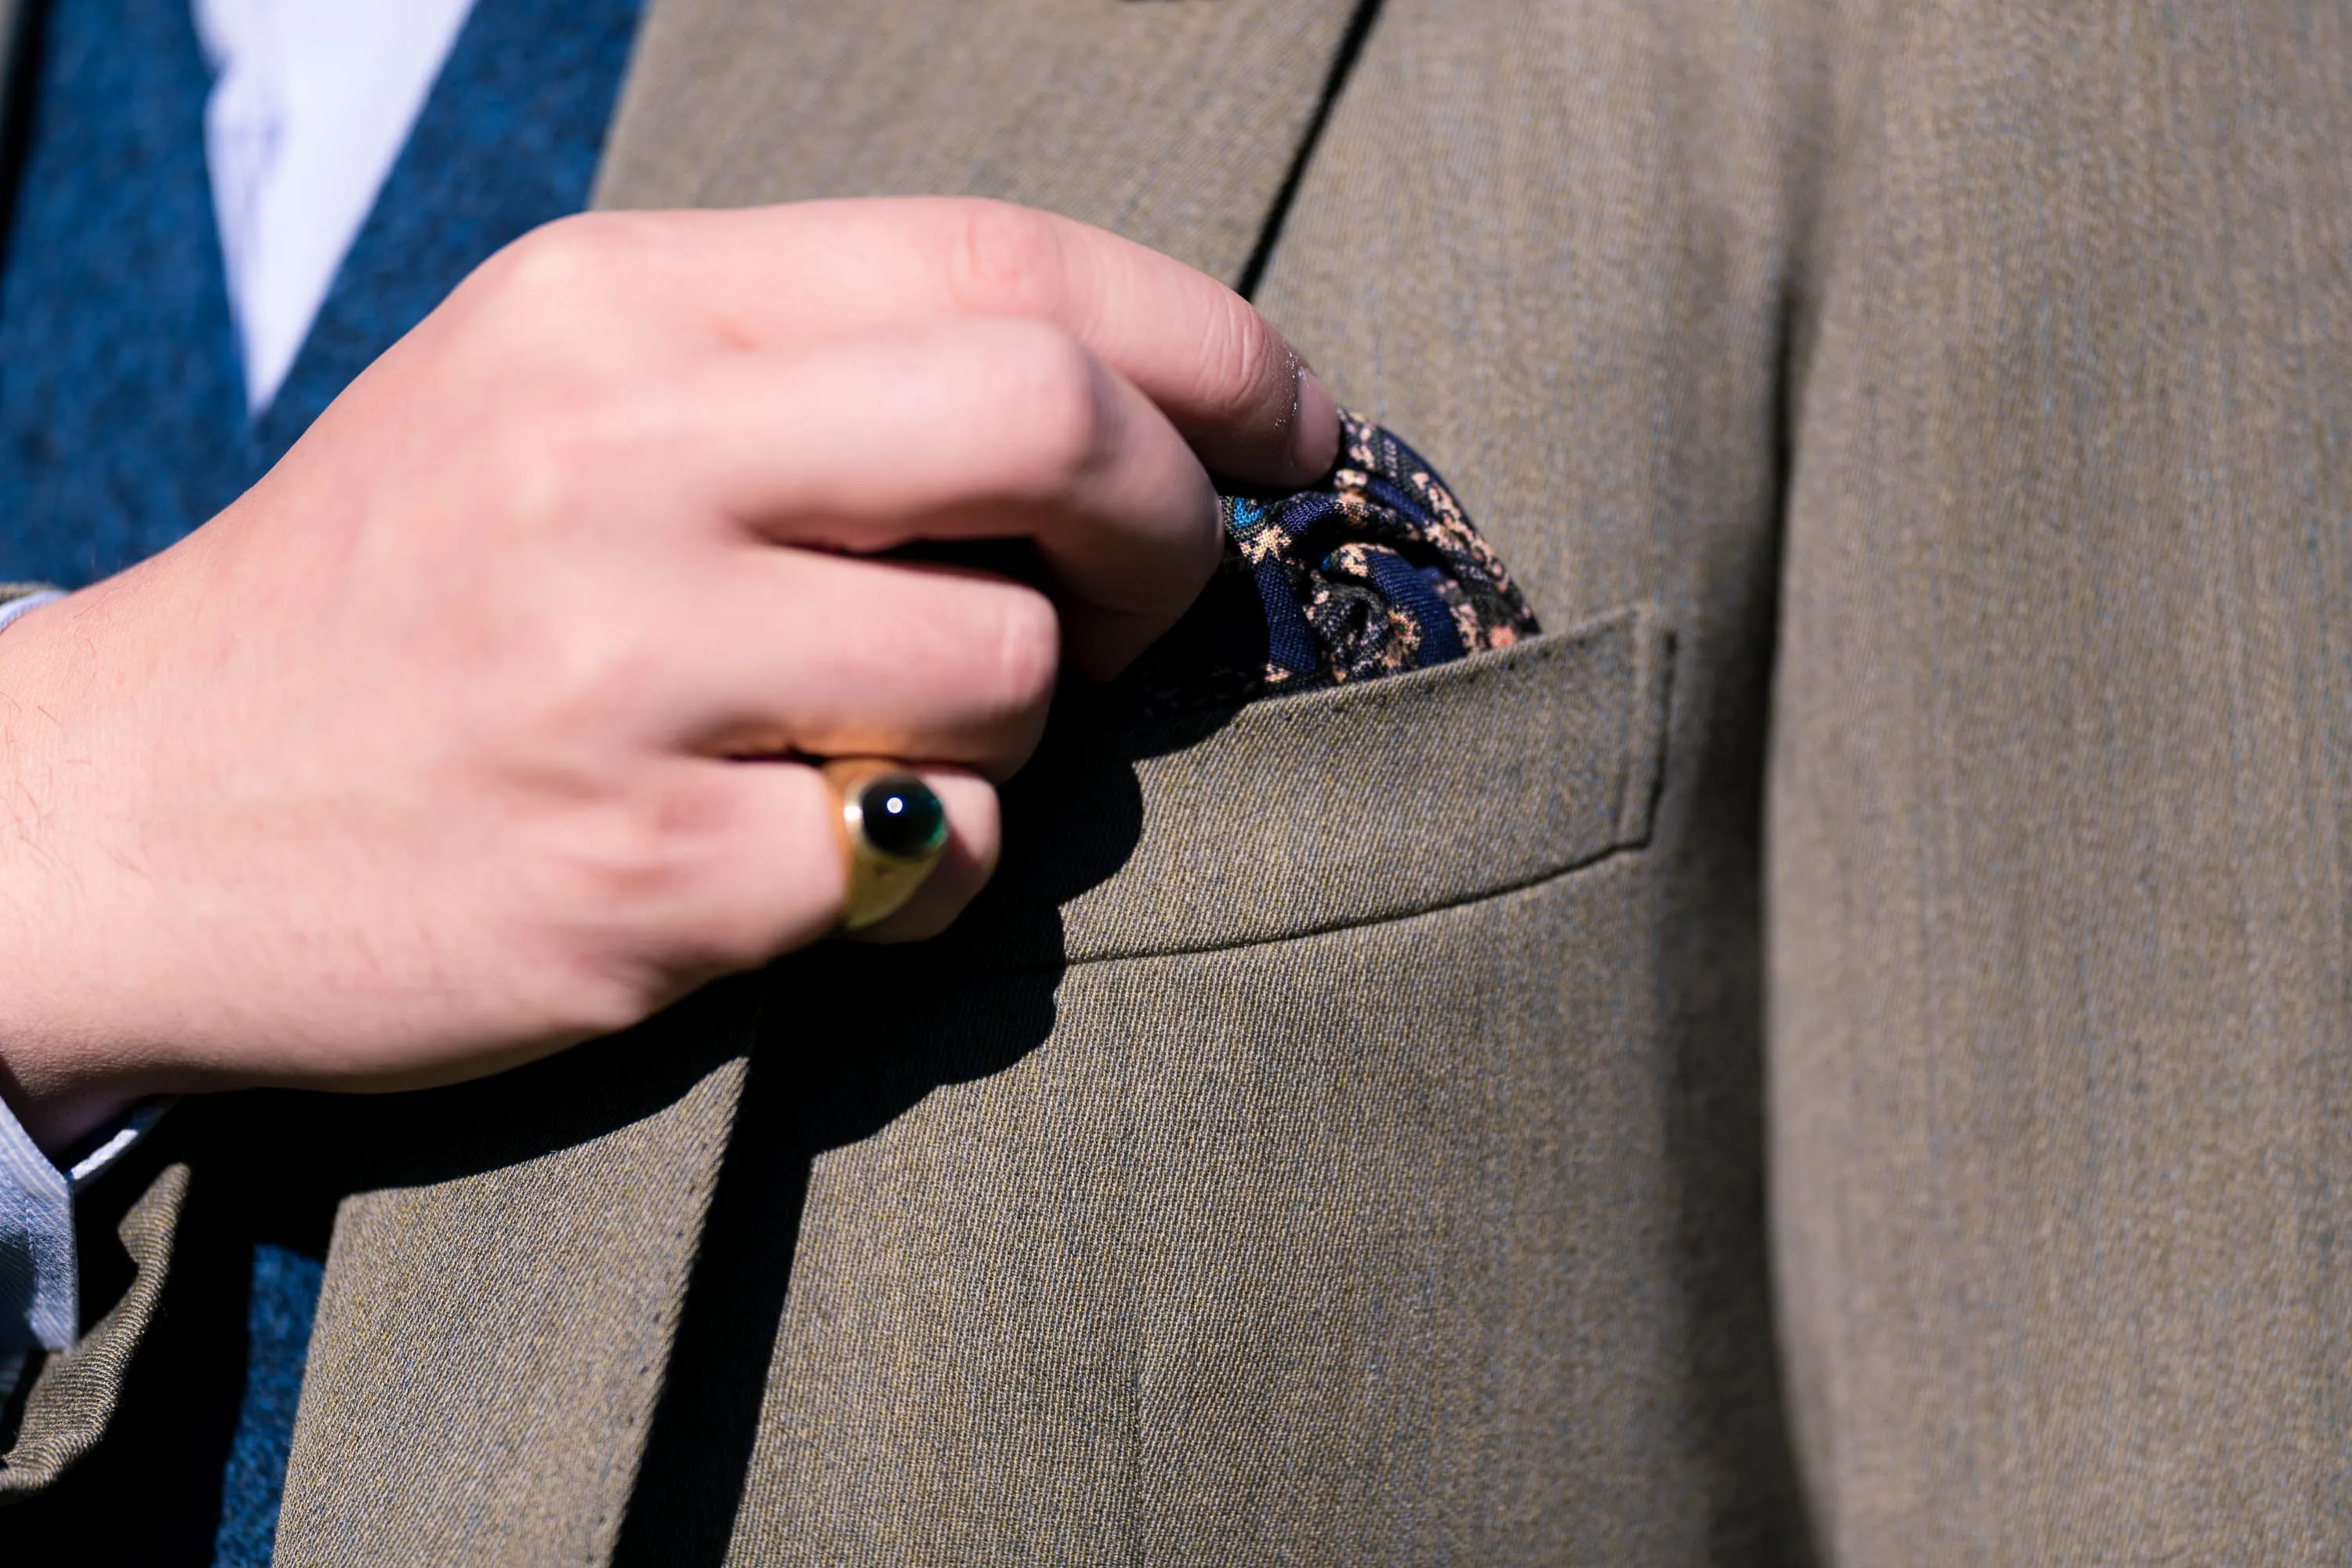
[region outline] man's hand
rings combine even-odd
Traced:
[[[1095,679],[1114,673],[1174,621],[1205,583],[1221,546],[1207,466],[1268,484],[1304,482],[1329,465],[1338,437],[1328,397],[1245,302],[1191,269],[1093,229],[990,203],[875,200],[733,213],[593,216],[549,226],[497,256],[352,386],[263,483],[171,551],[18,622],[0,640],[0,1086],[38,1139],[56,1148],[145,1093],[266,1084],[396,1089],[478,1076],[632,1023],[701,982],[824,936],[844,896],[830,793],[802,758],[881,752],[914,761],[949,807],[949,858],[885,934],[918,937],[943,927],[987,878],[998,847],[993,787],[1029,755],[1062,662]],[[1050,593],[971,573],[870,557],[903,543],[986,536],[1034,540]]]

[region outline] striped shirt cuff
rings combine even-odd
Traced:
[[[68,1170],[62,1171],[39,1150],[4,1101],[0,1101],[0,1404],[14,1394],[27,1352],[34,1349],[58,1350],[71,1343],[79,1323],[78,1262],[71,1199],[143,1138],[177,1100],[166,1097],[142,1102]]]
[[[0,583],[0,629],[4,629],[20,616],[67,596],[63,591],[41,584]]]
[[[61,1348],[71,1341],[77,1314],[76,1264],[71,1206],[72,1180],[40,1151],[4,1103],[0,1103],[0,1354],[11,1359],[28,1347]],[[24,614],[63,596],[59,591],[39,584],[0,584],[0,629]]]
[[[5,1105],[0,1103],[0,1349],[62,1348],[72,1342],[78,1314],[76,1252],[72,1221],[72,1180],[44,1154]]]

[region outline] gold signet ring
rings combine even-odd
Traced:
[[[940,859],[950,835],[945,808],[935,793],[900,763],[885,759],[857,758],[825,762],[821,771],[836,795],[847,892],[838,929],[851,932],[879,922],[904,907]]]

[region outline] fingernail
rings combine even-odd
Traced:
[[[1332,468],[1338,458],[1339,437],[1335,401],[1319,378],[1302,361],[1297,372],[1297,392],[1290,444],[1290,458],[1302,479],[1318,479]]]

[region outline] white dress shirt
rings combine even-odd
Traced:
[[[242,354],[249,412],[264,411],[282,383],[334,277],[409,132],[472,5],[472,0],[192,0],[196,26],[216,79],[205,114],[205,149],[220,242]]]
[[[191,0],[198,31],[215,77],[204,127],[207,166],[251,414],[264,410],[278,388],[449,53],[474,0]],[[12,1391],[26,1350],[64,1348],[79,1327],[72,1194],[138,1140],[163,1107],[145,1106],[66,1172],[46,1157],[0,1101],[0,1399]],[[0,633],[16,616],[58,595],[44,595],[0,604]]]

